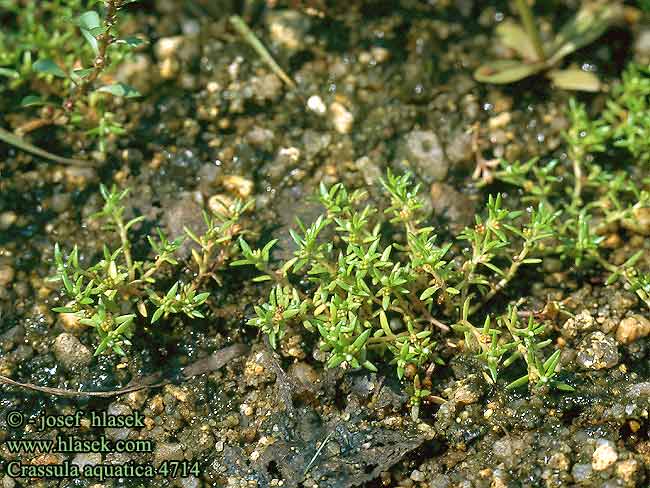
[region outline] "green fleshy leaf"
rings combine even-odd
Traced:
[[[478,68],[474,73],[474,78],[480,82],[496,84],[506,84],[518,81],[540,72],[546,68],[547,64],[543,62],[539,62],[530,64],[517,60],[496,60],[485,64]]]
[[[18,72],[14,70],[6,68],[0,67],[0,76],[8,77],[9,78],[18,79],[20,76]]]
[[[507,385],[506,388],[508,390],[513,389],[527,385],[529,380],[528,375],[525,375]]]
[[[162,315],[164,311],[162,308],[158,308],[154,313],[151,320],[151,324],[154,324]]]
[[[45,74],[49,74],[57,77],[66,78],[65,73],[52,59],[46,58],[37,60],[33,65],[33,69],[37,72]]]
[[[20,105],[23,107],[39,106],[46,105],[48,102],[40,97],[36,95],[26,95],[21,101]]]
[[[252,281],[255,282],[262,282],[272,280],[272,277],[268,275],[262,275],[260,276],[254,277]]]
[[[125,38],[116,40],[116,43],[121,44],[126,44],[131,47],[136,47],[141,45],[145,43],[143,40],[133,36],[130,36]]]
[[[121,97],[130,98],[140,97],[141,95],[138,91],[131,87],[123,83],[119,82],[117,83],[103,86],[97,89],[96,92],[100,92],[112,94],[112,95]]]
[[[519,56],[525,60],[534,62],[539,61],[536,50],[529,37],[521,25],[513,21],[506,20],[504,21],[496,27],[496,33],[499,37],[502,43],[509,48],[515,51]]]
[[[600,80],[595,74],[575,68],[550,71],[547,75],[552,81],[555,86],[562,89],[575,91],[598,92],[601,88],[601,84]]]
[[[95,36],[98,28],[101,30],[101,20],[98,13],[94,11],[87,11],[79,16],[77,19],[77,23],[83,36],[91,47],[96,56],[99,54],[99,49],[98,42]]]
[[[621,4],[617,2],[608,2],[604,3],[592,2],[585,2],[585,4],[578,12],[575,17],[566,23],[557,35],[552,45],[551,52],[552,54],[549,60],[549,65],[554,65],[563,58],[581,48],[591,43],[599,37],[612,25],[622,18],[623,14],[623,9]]]

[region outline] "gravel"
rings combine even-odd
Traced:
[[[56,358],[66,369],[73,370],[88,365],[92,360],[92,353],[86,346],[81,343],[77,337],[69,333],[61,333],[56,339],[54,343],[53,350]]]
[[[611,368],[617,365],[619,361],[619,355],[617,343],[612,337],[606,335],[599,331],[597,331],[586,336],[581,342],[578,347],[577,362],[579,366],[585,369],[591,369],[595,370]]]

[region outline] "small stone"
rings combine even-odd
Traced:
[[[368,64],[370,64],[372,60],[372,56],[371,53],[364,51],[359,54],[358,58],[358,62],[363,65]]]
[[[61,213],[65,211],[70,207],[72,200],[71,195],[66,193],[67,194],[57,194],[53,195],[49,202],[50,207],[54,212]]]
[[[78,334],[88,327],[80,322],[81,317],[74,313],[60,313],[59,316],[62,328],[66,331],[74,334]],[[68,306],[72,306],[72,302],[65,305]]]
[[[643,382],[634,384],[628,388],[627,394],[632,397],[650,396],[650,382]]]
[[[255,76],[250,79],[250,84],[255,100],[261,103],[276,100],[282,94],[283,86],[281,79],[271,72],[269,74],[261,76]]]
[[[67,333],[61,333],[55,340],[53,348],[54,354],[57,359],[65,368],[70,370],[88,365],[92,360],[92,354],[88,348],[79,341],[74,335]]]
[[[413,470],[410,476],[410,479],[416,482],[421,482],[425,480],[425,474],[418,470]]]
[[[382,47],[376,46],[377,47],[372,47],[370,51],[373,58],[377,63],[384,63],[390,59],[390,50]]]
[[[568,471],[570,465],[570,461],[567,455],[563,453],[556,453],[551,456],[548,462],[549,467],[557,470],[564,471]]]
[[[650,320],[640,315],[634,315],[624,318],[620,323],[616,331],[616,337],[617,341],[623,344],[629,344],[641,338],[646,337],[650,334]]]
[[[66,181],[71,188],[84,188],[88,183],[97,179],[97,173],[93,168],[87,167],[70,166],[65,168],[64,170]]]
[[[184,453],[183,446],[179,443],[159,443],[154,452],[154,464],[158,466],[165,461],[182,461],[184,458]]]
[[[250,180],[237,175],[229,175],[222,178],[221,182],[226,189],[234,193],[239,197],[243,199],[246,199],[251,196],[254,187],[254,183]]]
[[[126,401],[129,407],[135,410],[140,410],[144,404],[147,398],[147,393],[143,390],[139,390],[130,393],[126,395]]]
[[[403,145],[403,156],[425,182],[430,184],[435,181],[441,181],[445,179],[447,175],[449,165],[438,137],[434,132],[428,131],[415,130],[406,135]]]
[[[173,385],[168,385],[165,387],[165,391],[170,393],[175,399],[182,403],[187,403],[192,400],[192,395],[186,388],[180,387]]]
[[[587,481],[593,473],[593,467],[589,464],[575,464],[573,467],[571,472],[574,482],[579,483]]]
[[[461,404],[466,405],[472,404],[478,402],[481,396],[480,390],[472,383],[472,384],[463,385],[454,392],[453,399],[457,402]]]
[[[316,95],[312,95],[307,101],[307,108],[311,111],[319,115],[326,114],[327,108],[320,96]]]
[[[9,284],[13,282],[15,276],[15,272],[13,268],[7,264],[3,264],[5,265],[0,265],[0,287],[5,287],[9,285]]]
[[[634,45],[634,49],[635,53],[639,59],[639,61],[650,61],[650,31],[647,27],[641,29],[638,35]]]
[[[495,472],[492,479],[492,483],[490,484],[490,488],[508,488],[508,485],[506,480],[504,479],[505,475],[503,472],[499,473]]]
[[[605,239],[602,243],[602,247],[609,249],[617,249],[621,247],[623,243],[623,241],[618,233],[612,233],[607,235]]]
[[[179,483],[181,487],[182,488],[197,488],[201,486],[201,482],[197,478],[193,476],[188,476],[190,477],[181,477]]]
[[[108,438],[114,440],[123,440],[128,438],[133,429],[126,427],[105,427],[105,433]],[[106,411],[107,414],[113,416],[128,416],[133,413],[132,409],[128,405],[117,402],[113,402],[108,407]]]
[[[490,129],[492,130],[500,128],[507,126],[510,122],[512,118],[510,112],[503,112],[489,119],[488,124]]]
[[[342,134],[350,133],[354,122],[354,118],[352,114],[347,110],[345,106],[338,102],[333,102],[329,107],[332,118],[332,122],[336,131]]]
[[[355,166],[362,175],[365,183],[369,186],[375,185],[384,176],[379,166],[375,163],[367,156],[363,156],[355,161]]]
[[[566,320],[562,327],[561,332],[562,336],[566,338],[574,338],[581,334],[591,331],[597,326],[596,322],[594,318],[588,310],[583,310],[577,315]]]
[[[7,475],[2,478],[2,483],[1,487],[4,488],[14,488],[16,485],[15,481],[8,475]]]
[[[278,11],[272,11],[267,15],[267,20],[270,36],[273,42],[277,43],[291,50],[296,50],[302,47],[304,43],[303,41],[304,37],[310,28],[311,23],[309,18],[298,11],[292,10],[282,10]]]
[[[474,218],[475,212],[475,204],[473,200],[458,191],[452,186],[445,183],[435,182],[431,184],[430,192],[432,208],[435,215],[439,217],[443,217],[448,220],[451,229],[460,231],[464,227],[471,224]]]
[[[288,373],[302,383],[306,385],[314,385],[319,381],[319,377],[317,373],[312,366],[304,362],[298,362],[289,366]]]
[[[173,36],[169,37],[164,37],[159,39],[156,43],[154,47],[154,51],[156,55],[159,59],[166,59],[174,57],[183,43],[184,36]]]
[[[619,361],[618,347],[616,341],[611,337],[607,336],[601,332],[597,331],[590,334],[584,338],[578,346],[577,363],[583,368],[597,370],[611,368],[617,365]]]
[[[641,468],[640,462],[635,459],[629,459],[627,460],[618,462],[616,466],[616,472],[617,476],[623,480],[626,484],[636,486],[635,482],[639,476]]]
[[[274,133],[272,130],[257,126],[254,126],[246,135],[246,140],[252,145],[257,147],[271,149],[273,145]]]
[[[159,71],[161,78],[166,79],[170,79],[174,78],[177,74],[180,67],[178,61],[172,58],[164,58],[159,64]]]
[[[474,154],[472,136],[472,134],[466,131],[463,131],[451,137],[446,149],[446,154],[451,164],[456,165],[472,161]]]
[[[301,156],[301,152],[299,148],[291,146],[293,147],[283,147],[279,149],[277,159],[278,164],[285,166],[289,166],[294,165],[299,162]]]
[[[83,471],[84,467],[88,465],[94,466],[102,463],[102,457],[100,453],[79,453],[74,456],[71,463],[79,466],[79,469]]]
[[[0,230],[6,230],[17,221],[17,216],[15,212],[11,211],[8,211],[0,213]]]
[[[617,462],[618,456],[617,452],[612,442],[601,438],[598,442],[598,446],[594,452],[592,458],[592,468],[596,471],[602,471],[607,469],[615,463]]]

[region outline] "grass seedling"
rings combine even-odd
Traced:
[[[289,77],[273,58],[265,47],[240,16],[234,15],[229,18],[231,24],[235,29],[254,50],[269,67],[289,88],[294,89],[296,88],[295,82]]]
[[[600,81],[594,74],[577,69],[557,69],[556,66],[568,55],[596,40],[612,25],[622,18],[622,5],[618,2],[586,2],[572,19],[564,25],[551,41],[544,43],[539,33],[538,24],[531,9],[526,0],[516,0],[515,4],[522,22],[523,26],[513,21],[505,21],[497,27],[496,33],[501,43],[514,51],[519,59],[496,60],[486,63],[477,69],[474,74],[475,78],[481,82],[497,84],[506,84],[518,81],[544,71],[557,87],[570,90],[597,91],[600,89]]]

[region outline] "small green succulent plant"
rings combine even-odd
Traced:
[[[538,264],[540,246],[552,237],[555,215],[542,204],[533,212],[511,211],[503,207],[502,196],[489,197],[484,216],[477,216],[475,226],[468,228],[456,238],[459,244],[439,242],[433,228],[424,224],[423,204],[409,175],[396,176],[389,172],[382,182],[391,200],[383,218],[373,205],[363,204],[368,194],[359,190],[350,193],[341,183],[328,188],[321,184],[319,198],[325,212],[308,226],[299,221],[299,232],[290,231],[297,248],[293,257],[277,269],[271,265],[270,253],[274,240],[263,249],[254,251],[241,238],[242,258],[232,265],[253,265],[263,273],[259,281],[275,280],[268,299],[255,307],[255,316],[248,322],[269,336],[274,347],[290,328],[300,326],[319,335],[319,347],[327,356],[327,367],[364,368],[375,371],[385,362],[394,366],[398,377],[411,379],[415,412],[425,394],[419,374],[442,362],[437,343],[452,328],[463,335],[465,349],[484,361],[487,381],[496,382],[499,369],[521,360],[529,366],[527,374],[511,383],[512,388],[530,382],[532,386],[566,386],[555,380],[559,356],[554,353],[546,356],[545,348],[551,344],[542,326],[531,321],[526,328],[518,325],[515,307],[492,319],[486,312],[488,302],[507,288],[522,266]],[[486,325],[478,327],[473,324],[474,315],[483,315]],[[308,286],[293,285],[303,276],[307,278]]]
[[[57,243],[54,255],[56,274],[51,279],[63,283],[62,291],[69,301],[65,306],[53,308],[56,312],[70,314],[82,324],[93,328],[100,339],[95,354],[112,351],[124,356],[136,326],[143,321],[153,324],[172,315],[184,315],[189,318],[200,318],[204,316],[201,309],[210,295],[205,289],[207,279],[219,280],[218,275],[239,252],[236,238],[244,232],[238,221],[251,204],[235,201],[225,214],[211,214],[204,212],[205,231],[201,236],[186,228],[186,235],[171,240],[158,228],[156,236],[147,236],[152,255],[140,260],[133,257],[132,229],[143,220],[143,215],[126,221],[124,201],[129,190],[108,189],[101,185],[101,193],[105,203],[101,211],[92,216],[104,223],[104,230],[115,235],[120,245],[113,249],[105,245],[100,259],[89,265],[83,265],[77,246],[65,257]],[[194,243],[190,262],[180,262],[176,255],[187,236]],[[192,278],[188,280],[181,277],[183,269],[190,269]]]

